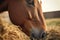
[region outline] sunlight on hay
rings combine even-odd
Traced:
[[[48,27],[47,27],[49,34],[47,38],[49,39],[47,40],[60,40],[60,18],[56,18],[54,19],[47,19],[46,22]]]
[[[22,29],[21,28],[19,28],[21,29],[17,28],[21,26],[17,26],[13,24],[12,23],[9,18],[8,12],[3,12],[3,14],[0,14],[0,40],[30,40],[28,36],[23,32],[21,31]],[[48,33],[49,33],[46,38],[46,40],[60,40],[60,19],[51,19],[53,20],[49,19],[45,21],[47,22],[46,23],[48,27],[47,28]],[[44,38],[44,40],[45,40],[45,39]]]
[[[18,29],[19,26],[14,25],[10,22],[7,12],[4,13],[6,14],[2,13],[4,14],[0,14],[0,40],[29,40],[29,37],[21,31],[23,29]]]

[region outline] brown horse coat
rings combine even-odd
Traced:
[[[46,26],[44,17],[42,11],[41,3],[38,2],[38,0],[28,0],[30,1],[26,0],[5,0],[6,2],[7,3],[2,5],[4,5],[4,6],[1,7],[0,5],[0,8],[3,8],[6,4],[7,5],[8,5],[8,8],[9,16],[13,24],[18,25],[20,25],[23,30],[22,31],[26,33],[26,34],[30,36],[32,28],[33,30],[38,29],[38,31],[39,31],[43,30],[46,31]],[[40,32],[38,32],[38,33],[39,33]],[[1,10],[1,9],[0,9],[0,10]]]

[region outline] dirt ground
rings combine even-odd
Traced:
[[[28,36],[23,32],[21,31],[22,29],[17,28],[20,26],[17,26],[11,23],[10,18],[9,20],[8,12],[3,12],[3,14],[0,14],[0,40],[30,40]],[[46,19],[47,29],[48,34],[46,38],[43,40],[60,40],[60,18],[55,18],[57,19]]]

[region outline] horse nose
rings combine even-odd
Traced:
[[[41,39],[45,37],[46,36],[46,32],[42,30],[41,31],[37,30],[33,30],[35,31],[32,31],[31,36],[31,38],[37,39]]]
[[[46,32],[42,31],[44,32],[42,32],[40,37],[42,38],[46,37],[47,33],[46,35]]]

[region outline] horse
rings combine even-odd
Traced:
[[[45,37],[46,35],[46,24],[45,19],[43,15],[41,3],[40,4],[38,0],[1,0],[0,3],[0,13],[6,11],[6,9],[9,13],[9,15],[11,22],[15,25],[19,25],[22,29],[22,30],[25,34],[31,38],[31,40],[33,40],[33,38],[37,39],[38,40]]]

